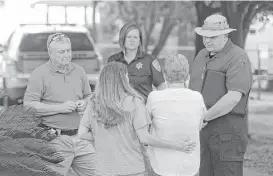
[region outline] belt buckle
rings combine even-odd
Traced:
[[[60,129],[50,128],[49,130],[48,128],[48,133],[52,135],[54,134],[58,136],[59,135],[61,134],[61,130]]]

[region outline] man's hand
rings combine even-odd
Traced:
[[[77,110],[79,114],[83,114],[84,111],[87,105],[86,101],[84,100],[78,100],[77,102],[76,100]]]
[[[75,102],[71,101],[67,101],[59,105],[61,113],[70,113],[76,110],[77,108],[77,106]]]

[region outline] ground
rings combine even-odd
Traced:
[[[254,99],[249,101],[249,113],[250,111],[249,120],[249,126],[250,138],[248,147],[247,152],[245,158],[245,167],[248,168],[252,168],[252,169],[262,173],[266,173],[269,175],[273,175],[273,135],[272,137],[273,131],[273,93],[264,93],[264,91],[261,95],[261,100]],[[252,97],[257,97],[257,92],[252,93]],[[251,175],[246,175],[249,176]],[[266,176],[268,175],[263,175]]]
[[[251,99],[249,102],[249,124],[250,138],[249,143],[245,157],[245,161],[244,176],[268,176],[273,175],[273,116],[273,93],[261,93],[261,100],[256,99],[257,95],[257,91],[251,92]],[[69,176],[75,176],[71,170]]]

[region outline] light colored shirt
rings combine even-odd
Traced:
[[[28,84],[25,94],[24,99],[25,102],[39,102],[50,105],[55,105],[63,103],[69,100],[74,101],[81,100],[87,97],[91,94],[91,89],[89,84],[88,79],[83,68],[78,65],[71,62],[65,74],[59,72],[49,61],[44,64],[36,68],[31,75]],[[77,129],[79,125],[80,121],[80,117],[78,112],[74,111],[71,113],[48,115],[42,105],[38,107],[33,107],[42,118],[42,123],[48,126],[55,128],[64,129],[64,130]]]
[[[97,120],[92,117],[92,112],[84,114],[81,121],[81,125],[85,126],[93,130],[92,131],[95,143],[96,167],[96,174],[106,176],[118,176],[134,174],[145,172],[145,168],[143,156],[141,149],[141,144],[138,138],[136,131],[141,128],[151,124],[151,120],[146,108],[144,104],[138,99],[131,96],[126,96],[123,100],[122,107],[127,111],[133,112],[133,114],[130,118],[126,118],[123,123],[106,129],[104,128],[104,124],[97,122]]]
[[[199,135],[200,123],[203,119],[206,109],[202,96],[199,92],[194,91],[184,88],[169,88],[164,90],[151,92],[147,100],[147,108],[153,119],[152,124],[151,133],[163,139],[177,141],[181,141],[185,138],[189,138],[192,142],[196,142],[196,146],[192,152],[188,154],[183,152],[160,148],[148,147],[148,154],[153,169],[157,174],[167,176],[193,176],[198,172],[200,160],[200,148]]]

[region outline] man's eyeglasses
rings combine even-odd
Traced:
[[[54,41],[68,39],[68,37],[64,34],[54,34],[51,38],[48,43],[48,45]]]

